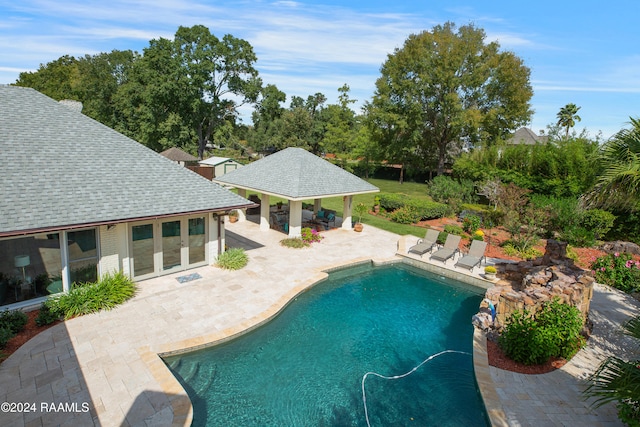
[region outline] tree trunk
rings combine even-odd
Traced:
[[[404,164],[401,164],[400,170],[399,183],[401,184],[403,183],[404,175]]]
[[[438,156],[437,175],[439,176],[444,174],[444,170],[446,155],[446,149],[448,144],[446,142],[444,143],[440,142],[438,145]]]

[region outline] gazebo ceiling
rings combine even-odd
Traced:
[[[301,148],[290,147],[235,170],[213,180],[218,183],[252,191],[278,196],[291,200],[301,200],[378,192],[379,188],[317,156]]]

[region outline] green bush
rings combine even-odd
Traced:
[[[595,236],[594,232],[583,227],[576,226],[572,226],[564,230],[561,234],[561,239],[572,245],[576,247],[591,247],[595,245]]]
[[[315,229],[311,229],[311,228],[306,227],[301,229],[301,237],[304,242],[311,243],[318,242],[322,240],[323,238]]]
[[[287,238],[280,241],[280,245],[291,248],[296,248],[296,249],[308,247],[310,246],[310,243],[306,242],[301,238]]]
[[[68,293],[62,293],[48,300],[46,304],[52,312],[58,314],[66,319],[99,311],[111,309],[118,305],[123,303],[135,295],[137,287],[135,283],[122,272],[117,272],[104,275],[98,282],[82,284],[75,284]]]
[[[539,312],[532,316],[526,311],[513,313],[508,320],[504,330],[499,339],[499,344],[507,356],[517,362],[529,365],[545,363],[550,357],[562,357],[569,360],[584,344],[585,340],[580,334],[583,323],[581,314],[577,308],[560,302],[558,298],[544,304]]]
[[[418,212],[414,207],[410,206],[405,206],[398,209],[391,213],[388,217],[393,221],[402,224],[412,224],[417,222],[420,220],[420,216]]]
[[[444,203],[450,203],[453,201],[458,201],[462,203],[472,203],[477,200],[477,196],[475,190],[473,181],[469,180],[463,180],[459,181],[450,177],[443,175],[437,176],[427,183],[427,193],[431,196],[434,201]]]
[[[595,238],[600,238],[608,233],[615,223],[616,216],[610,212],[600,209],[591,209],[584,212],[582,216],[582,226],[590,230],[595,234]]]
[[[633,260],[631,254],[625,253],[613,253],[598,258],[591,264],[591,269],[598,283],[609,285],[628,293],[634,292],[640,289],[640,262]]]
[[[242,268],[246,266],[248,262],[248,257],[243,248],[231,248],[218,256],[217,262],[217,266],[224,269],[233,270],[237,270]]]
[[[51,308],[51,304],[47,304],[45,301],[41,306],[38,315],[35,320],[35,323],[40,326],[48,325],[60,319],[61,315],[60,313]]]
[[[389,212],[394,211],[400,208],[404,207],[406,198],[407,197],[402,195],[393,193],[389,194],[390,193],[383,193],[379,195],[380,199],[380,204],[381,208]]]
[[[4,327],[0,327],[0,349],[1,349],[5,348],[9,340],[15,336],[15,334],[8,328]]]
[[[419,220],[426,220],[440,218],[444,217],[452,213],[450,207],[445,204],[426,200],[410,199],[405,203],[405,208],[410,208],[414,210]]]
[[[444,226],[444,231],[449,234],[460,235],[461,237],[465,233],[462,227],[457,225],[452,224],[448,224]]]
[[[472,234],[477,230],[480,228],[482,222],[481,218],[475,215],[467,215],[463,220],[463,227],[464,231],[470,234]]]
[[[545,345],[545,334],[533,317],[530,317],[528,311],[522,312],[514,312],[507,321],[506,327],[499,338],[499,345],[508,357],[517,362],[529,365],[540,364],[546,362],[551,356],[548,346]]]
[[[543,253],[531,246],[522,247],[516,243],[512,241],[506,241],[502,246],[505,254],[509,256],[515,256],[527,260],[534,259],[543,255]]]
[[[556,298],[543,304],[542,308],[535,316],[540,326],[548,330],[548,334],[549,344],[552,349],[552,356],[557,357],[561,357],[567,360],[574,356],[577,352],[585,344],[585,339],[580,334],[583,325],[583,321],[581,313],[576,307],[560,302],[560,298]]]
[[[28,316],[23,312],[19,310],[8,310],[0,312],[0,328],[5,328],[11,331],[14,335],[18,333],[24,329],[28,321]]]
[[[437,241],[438,244],[443,245],[446,241],[446,239],[449,234],[449,233],[445,231],[440,233],[439,234],[436,241]]]

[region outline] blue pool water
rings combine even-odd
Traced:
[[[195,352],[164,358],[167,364],[188,392],[194,407],[194,426],[367,426],[363,399],[362,378],[369,371],[388,377],[405,374],[433,355],[446,350],[455,350],[429,360],[411,374],[401,379],[387,380],[368,374],[364,385],[368,418],[371,426],[488,426],[487,417],[473,373],[471,316],[477,312],[483,293],[478,289],[400,264],[383,267],[356,267],[332,273],[328,279],[302,294],[275,318],[262,327],[229,342]]]

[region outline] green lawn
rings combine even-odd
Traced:
[[[400,184],[396,180],[368,179],[366,181],[380,188],[380,193],[376,193],[354,196],[354,206],[359,203],[363,203],[372,208],[375,196],[381,193],[391,193],[402,194],[415,198],[430,199],[426,192],[426,184],[407,182]],[[362,217],[362,223],[367,224],[401,235],[405,235],[410,234],[422,238],[425,234],[425,229],[420,227],[409,225],[395,223],[374,215],[367,214]],[[322,205],[324,208],[336,211],[338,216],[342,216],[343,201],[342,197],[322,198]],[[271,196],[269,201],[272,205],[280,201],[287,203],[286,200]],[[313,203],[313,200],[308,200],[304,203]],[[247,198],[252,193],[248,193]]]

